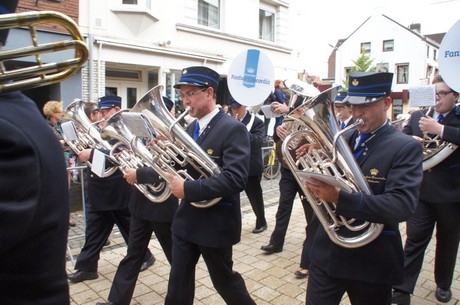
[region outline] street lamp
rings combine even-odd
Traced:
[[[337,61],[336,59],[334,70],[335,68],[335,81],[336,85],[342,85],[342,56],[341,49],[336,46],[332,45],[333,44],[328,44],[336,53],[335,52],[335,57],[337,60],[337,50],[339,53],[339,60]]]

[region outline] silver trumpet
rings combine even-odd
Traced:
[[[354,125],[340,132],[335,116],[333,102],[339,87],[335,87],[323,92],[316,96],[307,100],[283,119],[287,135],[282,144],[282,153],[286,163],[294,175],[296,180],[331,241],[340,246],[347,248],[355,248],[363,246],[375,240],[380,234],[383,229],[383,225],[354,219],[349,219],[335,214],[336,204],[332,202],[327,202],[315,196],[303,182],[302,173],[313,173],[328,176],[345,190],[363,192],[367,194],[373,194],[352,154],[341,134],[363,122],[358,122]],[[296,149],[305,144],[314,144],[316,148],[311,153],[298,157],[294,156]]]
[[[165,173],[171,173],[185,180],[196,180],[217,175],[221,173],[221,169],[195,142],[178,123],[183,117],[189,113],[190,108],[187,108],[181,116],[177,120],[173,118],[166,107],[161,94],[164,87],[160,85],[153,88],[142,97],[131,110],[132,113],[136,112],[143,115],[138,117],[144,121],[144,126],[148,126],[147,130],[153,130],[152,138],[147,140],[145,144],[136,138],[131,141],[131,148],[141,159],[151,167],[167,182],[171,182]],[[207,208],[213,206],[222,199],[220,197],[203,201],[190,203],[194,206],[200,208]],[[148,131],[143,133],[145,135],[150,133]]]
[[[106,140],[115,140],[116,142],[112,147],[109,154],[110,158],[114,159],[118,162],[118,167],[123,174],[126,174],[127,170],[131,168],[137,169],[148,165],[132,151],[131,145],[133,141],[137,141],[141,142],[141,139],[137,138],[132,132],[129,126],[136,122],[131,113],[130,113],[125,110],[121,110],[110,117],[101,131],[101,137]],[[145,184],[135,183],[134,185],[146,198],[155,203],[163,203],[170,195],[170,190],[166,187],[166,183],[163,181],[153,184]],[[143,154],[149,155],[149,151],[144,147]],[[143,145],[137,145],[142,149]]]

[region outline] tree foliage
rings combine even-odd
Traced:
[[[365,54],[364,50],[362,50],[361,54],[357,59],[353,61],[354,64],[346,75],[346,77],[343,82],[343,86],[346,91],[348,91],[349,72],[374,72],[378,69],[377,68],[373,63],[374,59],[371,59],[369,55]]]

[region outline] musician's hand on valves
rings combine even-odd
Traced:
[[[87,162],[89,159],[91,153],[91,149],[85,149],[78,153],[78,155],[79,159],[83,161],[83,162]]]
[[[284,140],[286,135],[286,128],[283,123],[282,125],[278,126],[276,129],[276,133],[281,140]]]
[[[304,181],[305,184],[311,191],[315,196],[327,202],[331,202],[336,203],[338,202],[340,189],[336,187],[330,185],[316,179],[313,178],[311,179],[313,183],[310,183],[306,181]]]
[[[132,185],[136,183],[137,182],[137,178],[136,169],[132,168],[128,168],[130,169],[125,170],[124,178],[128,183]]]
[[[306,143],[308,144],[303,144],[303,145],[296,149],[296,157],[299,158],[307,154],[311,154],[311,153],[313,150],[318,148],[318,145],[315,143]]]
[[[184,180],[180,177],[176,175],[170,173],[166,173],[167,179],[169,181],[168,186],[174,196],[179,199],[183,199],[185,197],[184,184]]]
[[[442,131],[443,125],[439,123],[434,119],[426,116],[421,118],[419,122],[419,126],[422,131],[427,133],[432,134],[440,135]]]
[[[411,136],[419,142],[423,144],[424,143],[424,139],[420,137],[413,135]]]

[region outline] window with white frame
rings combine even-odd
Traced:
[[[409,79],[409,64],[407,63],[403,63],[405,64],[396,64],[397,82],[397,84],[407,84]]]
[[[437,51],[435,48],[433,51],[433,60],[437,60]]]
[[[198,0],[198,24],[209,27],[219,29],[220,27],[220,0]]]
[[[259,39],[267,40],[270,41],[274,41],[275,39],[274,30],[275,32],[275,7],[271,8],[266,5],[262,5],[259,9]]]
[[[384,40],[383,43],[383,52],[395,51],[394,50],[394,40]]]
[[[376,71],[379,72],[388,72],[389,70],[389,64],[387,63],[380,63],[376,64]]]
[[[371,42],[363,42],[365,43],[361,43],[361,48],[360,53],[369,54],[371,53]]]
[[[130,6],[128,5],[134,6],[145,7],[143,8],[151,9],[151,0],[122,0],[122,5]]]

